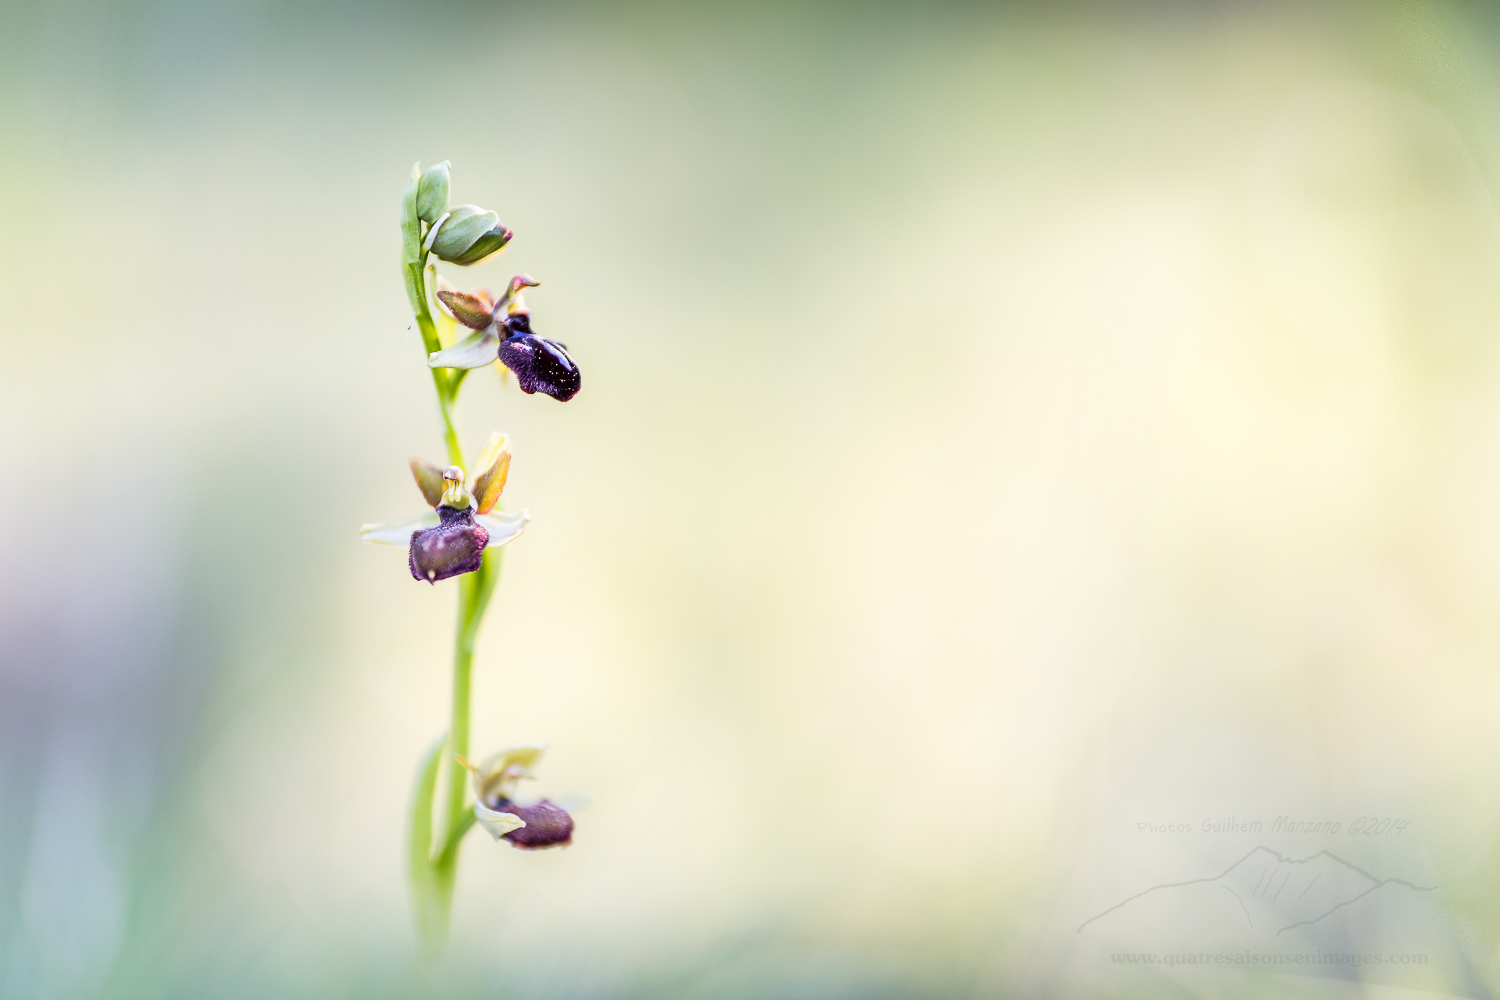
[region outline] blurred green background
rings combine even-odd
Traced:
[[[1491,996],[1500,986],[1500,232],[1500,20],[1489,6],[1164,3],[1140,7],[827,4],[354,5],[66,0],[0,7],[0,449],[5,566],[0,576],[0,993],[7,997],[672,997]],[[445,727],[454,586],[417,586],[398,551],[358,545],[357,526],[417,511],[406,458],[441,455],[435,406],[398,272],[397,202],[412,162],[453,161],[455,201],[494,207],[518,237],[504,255],[448,278],[492,288],[527,270],[536,329],[570,345],[585,389],[566,406],[475,373],[460,408],[469,443],[503,428],[516,447],[507,501],[535,518],[512,547],[476,661],[474,748],[548,741],[539,792],[589,795],[572,848],[529,856],[475,835],[464,848],[451,948],[436,966],[416,958],[401,870],[403,812],[416,757]],[[1430,891],[1373,897],[1268,944],[1261,926],[1212,947],[1424,954],[1422,966],[1298,969],[1122,967],[1113,954],[1205,948],[1205,922],[1188,909],[1078,932],[1082,921],[1145,887],[1215,874],[1259,844],[1301,859],[1319,850]],[[1341,823],[1336,835],[1272,836],[1279,815]],[[1400,834],[1351,836],[1363,816],[1404,820]],[[1263,831],[1212,829],[1222,817],[1265,820]]]

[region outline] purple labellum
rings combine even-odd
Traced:
[[[528,316],[521,314],[510,318],[507,324],[508,337],[499,344],[498,359],[515,374],[522,390],[529,394],[541,392],[563,402],[570,399],[580,390],[581,378],[578,368],[561,344],[531,333]]]
[[[413,578],[431,583],[478,570],[481,566],[483,553],[489,538],[489,532],[483,526],[476,524],[471,510],[459,511],[439,506],[438,513],[442,522],[439,526],[415,532],[410,540],[409,565]]]
[[[495,811],[511,813],[526,822],[526,826],[503,834],[503,838],[510,841],[517,848],[528,850],[542,849],[570,844],[574,827],[574,820],[565,810],[545,800],[530,806],[521,806],[512,801],[502,799]]]

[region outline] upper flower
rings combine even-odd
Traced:
[[[562,401],[570,400],[581,388],[580,371],[562,344],[535,334],[530,326],[530,313],[524,302],[523,289],[539,285],[527,274],[513,276],[505,293],[497,303],[485,289],[467,293],[450,290],[438,290],[437,297],[457,321],[476,332],[455,346],[429,354],[429,367],[472,369],[485,366],[498,360],[515,373],[519,386],[528,394],[540,392]]]
[[[477,801],[474,808],[477,821],[497,839],[506,839],[519,849],[532,850],[570,844],[575,823],[568,811],[545,799],[529,805],[521,805],[514,800],[520,779],[535,777],[532,769],[545,751],[545,746],[523,745],[502,750],[485,759],[477,767],[461,756],[456,758],[471,773]]]
[[[441,469],[414,457],[409,464],[420,491],[434,510],[398,521],[361,526],[360,535],[365,542],[409,546],[409,567],[414,578],[431,583],[480,569],[484,548],[505,544],[521,534],[529,518],[529,513],[511,514],[493,512],[506,483],[511,457],[506,436],[497,431],[475,459],[471,490],[465,487],[465,472],[457,465]]]

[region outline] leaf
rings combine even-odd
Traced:
[[[426,876],[431,860],[433,816],[432,812],[441,756],[447,742],[446,733],[425,752],[420,760],[413,788],[408,825],[408,868],[413,879]]]
[[[433,805],[442,753],[448,743],[446,735],[434,743],[420,760],[413,789],[408,820],[407,874],[419,931],[427,948],[432,951],[441,942],[446,930],[448,901],[444,897],[444,891],[432,862]]]

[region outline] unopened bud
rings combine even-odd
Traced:
[[[497,214],[472,205],[461,205],[452,209],[431,237],[431,252],[442,260],[463,266],[473,265],[505,247],[513,236],[512,232],[500,222]]]
[[[431,225],[447,211],[450,185],[450,161],[444,161],[428,168],[422,172],[419,183],[417,198],[417,211],[421,220]]]

